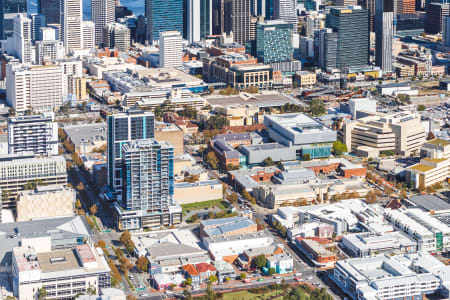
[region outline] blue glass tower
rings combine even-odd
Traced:
[[[6,39],[7,37],[12,35],[13,29],[13,19],[17,13],[27,13],[27,0],[0,0],[0,40]]]
[[[183,0],[146,0],[145,5],[145,13],[147,20],[147,37],[150,42],[159,41],[159,36],[160,32],[169,31],[176,31],[180,32],[183,37]]]

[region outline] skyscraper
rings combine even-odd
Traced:
[[[376,47],[375,51],[376,57],[376,65],[380,67],[384,72],[392,72],[392,51],[393,29],[394,14],[393,9],[392,0],[377,0],[376,3],[375,26],[376,40]]]
[[[148,41],[152,43],[155,41],[159,41],[160,32],[169,31],[179,31],[183,35],[183,0],[145,0],[145,13],[147,20],[147,29]]]
[[[131,109],[126,112],[108,116],[107,120],[108,132],[107,138],[108,168],[108,185],[116,190],[119,200],[121,199],[122,183],[122,155],[121,150],[123,145],[127,142],[150,138],[154,138],[154,115],[150,112],[144,112],[140,110]]]
[[[60,0],[60,16],[61,32],[62,40],[64,44],[66,51],[82,49],[82,17],[83,13],[82,4],[82,0]]]
[[[276,62],[283,62],[292,61],[294,50],[292,44],[292,29],[293,25],[281,20],[268,20],[270,21],[260,22],[257,24],[256,35],[256,55],[259,61],[268,64]]]
[[[41,14],[45,16],[45,20],[46,24],[60,24],[60,0],[39,0],[38,3],[38,10],[39,14]]]
[[[330,28],[325,28],[314,32],[315,51],[317,58],[317,62],[318,66],[324,70],[333,69],[331,68],[336,68],[337,62],[337,48],[338,40],[337,42],[338,34]]]
[[[443,45],[447,46],[448,48],[450,45],[450,16],[445,16],[444,19],[443,33],[442,35]]]
[[[200,37],[201,39],[205,38],[209,35],[212,34],[212,25],[211,21],[212,11],[212,0],[200,0]]]
[[[416,11],[416,0],[392,0],[389,2],[393,2],[394,5],[393,10],[395,15],[404,14],[414,14]]]
[[[326,18],[326,27],[331,29],[337,33],[337,45],[336,68],[341,68],[365,66],[369,63],[369,26],[368,11],[358,6],[353,7],[331,7],[330,12]]]
[[[428,3],[426,6],[425,31],[426,33],[435,34],[439,33],[443,31],[444,17],[449,15],[450,9],[450,3]]]
[[[14,22],[13,20],[17,13],[27,13],[28,9],[27,0],[0,0],[0,40],[5,40],[13,34],[14,26]]]
[[[96,27],[93,21],[83,21],[82,24],[82,48],[85,49],[90,49],[95,48],[96,43],[95,42],[95,33]]]
[[[36,41],[41,39],[40,34],[40,28],[46,26],[45,20],[45,16],[41,14],[31,14],[30,16],[32,24],[31,31],[32,29],[32,32],[31,37],[33,41]]]
[[[123,184],[123,188],[122,193],[123,197],[121,203],[122,209],[118,210],[118,224],[119,230],[139,229],[144,228],[144,229],[165,226],[169,226],[181,223],[181,208],[176,205],[173,197],[174,193],[174,172],[173,167],[174,151],[172,146],[166,142],[158,142],[154,139],[146,139],[127,143],[122,146]]]
[[[200,12],[201,0],[186,0],[185,17],[186,25],[184,29],[185,38],[191,43],[200,41],[200,22],[201,24]]]
[[[180,33],[176,31],[168,31],[160,33],[160,52],[159,61],[160,67],[177,67],[182,66],[182,37]]]
[[[296,0],[274,0],[273,4],[274,8],[273,14],[274,14],[273,18],[282,20],[293,25],[293,32],[297,32],[297,25],[298,21],[297,19],[296,4]]]
[[[16,55],[22,63],[28,64],[32,64],[32,53],[31,49],[32,45],[32,23],[31,19],[27,17],[23,14],[18,14],[14,19],[14,32],[13,36],[14,40],[14,50]]]
[[[245,42],[251,40],[251,28],[252,4],[251,6],[252,0],[224,0],[224,8],[223,12],[224,24],[223,32],[229,33],[231,30],[233,33],[235,42],[242,44],[245,44]]]
[[[100,45],[103,41],[102,34],[103,36],[103,28],[107,25],[115,22],[115,10],[116,0],[91,0],[92,21],[95,23],[95,44]]]

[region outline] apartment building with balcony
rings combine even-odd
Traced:
[[[8,120],[8,150],[9,154],[15,154],[32,151],[34,155],[58,155],[58,124],[54,122],[54,112],[45,112],[40,115],[20,116],[10,117]]]

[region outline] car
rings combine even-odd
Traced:
[[[131,273],[129,276],[130,281],[131,280],[135,279],[134,278],[134,277]]]
[[[281,276],[275,276],[272,278],[277,279],[281,279]]]
[[[258,278],[257,282],[258,281],[264,281],[264,278]]]
[[[147,293],[142,293],[144,294],[141,294],[138,296],[143,297],[147,297],[151,295]]]

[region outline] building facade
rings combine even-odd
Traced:
[[[62,40],[64,44],[66,51],[74,50],[78,50],[82,48],[82,33],[83,11],[83,0],[60,0],[60,16],[61,32]]]
[[[394,15],[392,7],[392,1],[386,0],[377,0],[375,20],[376,46],[375,50],[376,52],[376,65],[380,67],[384,72],[392,72],[392,43],[393,37]]]
[[[332,7],[326,18],[326,27],[334,30],[332,31],[337,33],[336,68],[348,68],[368,65],[369,59],[369,32],[368,11],[358,6],[353,7]]]
[[[60,24],[60,0],[39,0],[38,3],[38,10],[39,14],[41,14],[45,16],[45,20],[46,24]]]
[[[58,124],[54,122],[54,113],[49,112],[39,115],[10,117],[8,120],[8,150],[9,154],[17,154],[25,152],[32,152],[36,155],[58,155]]]
[[[0,190],[7,191],[8,199],[2,199],[2,208],[7,209],[15,209],[16,203],[16,197],[19,191],[25,190],[25,184],[54,184],[67,185],[67,180],[66,161],[63,156],[41,157],[35,157],[30,153],[26,154],[16,155],[11,155],[0,157]]]
[[[121,210],[117,211],[119,228],[121,230],[148,228],[164,226],[169,226],[181,223],[181,209],[177,209],[174,199],[173,146],[165,142],[158,142],[154,139],[147,139],[127,143],[122,146],[122,176],[123,186],[122,191]],[[130,212],[141,212],[141,216],[130,217]],[[122,210],[126,212],[122,214]]]
[[[147,38],[150,42],[159,41],[161,32],[170,31],[179,31],[183,37],[183,1],[173,0],[145,0],[145,15],[147,19],[147,32],[148,38]]]
[[[95,45],[100,45],[103,41],[103,28],[109,24],[115,22],[115,12],[116,0],[91,0],[91,14],[92,20],[95,25]]]
[[[160,32],[160,50],[159,63],[160,67],[178,67],[182,66],[182,36],[180,32],[174,31],[169,31],[165,32]]]
[[[143,139],[154,138],[154,115],[150,112],[144,112],[140,110],[129,110],[126,112],[108,116],[107,121],[108,130],[107,131],[107,142],[108,164],[108,185],[116,190],[118,194],[118,199],[120,199],[122,188],[122,146],[128,142]]]
[[[114,48],[122,52],[127,52],[130,48],[131,39],[130,36],[130,31],[127,26],[122,24],[116,23],[110,23],[103,28],[103,44],[105,47]]]
[[[5,40],[13,35],[14,27],[14,23],[13,19],[19,13],[27,13],[28,9],[27,0],[2,0],[0,7],[0,40]]]
[[[277,20],[275,21],[267,21],[258,23],[256,31],[256,52],[258,61],[267,64],[278,62],[287,62],[293,60],[293,54],[294,50],[292,44],[292,36],[293,24]]]

